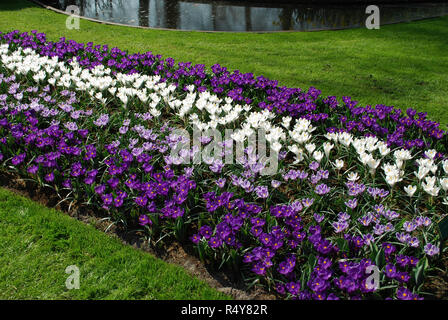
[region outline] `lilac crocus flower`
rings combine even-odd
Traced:
[[[346,221],[350,219],[350,215],[346,212],[340,212],[338,215],[338,220],[341,222]]]
[[[221,172],[224,165],[220,159],[216,159],[209,167],[211,171],[215,173],[219,173]]]
[[[69,130],[72,131],[77,131],[78,129],[78,127],[76,123],[74,122],[68,122],[63,125]]]
[[[307,208],[311,206],[313,204],[314,200],[314,198],[306,198],[302,200],[302,202],[303,206]]]
[[[324,214],[313,213],[315,214],[313,216],[314,218],[317,223],[321,223],[324,219],[325,218]]]
[[[315,191],[318,195],[324,195],[330,192],[331,188],[329,187],[325,184],[320,184],[316,186]]]
[[[264,199],[268,197],[269,195],[268,188],[265,186],[258,186],[254,189],[257,196],[258,197]]]
[[[355,209],[356,208],[358,203],[357,198],[352,198],[354,199],[351,199],[346,202],[345,203],[346,206],[352,209]]]
[[[419,239],[416,237],[410,237],[407,242],[407,244],[411,247],[415,248],[419,247],[420,243]]]
[[[107,124],[109,121],[109,116],[106,114],[101,114],[99,118],[93,122],[95,125],[101,127],[107,125]]]
[[[339,233],[343,231],[348,228],[349,225],[348,222],[344,221],[336,221],[338,222],[333,222],[332,225],[336,233]]]
[[[436,246],[430,243],[427,243],[424,247],[424,251],[427,255],[432,256],[436,255],[438,254],[440,250],[439,247]]]
[[[276,180],[272,180],[271,182],[271,186],[274,188],[278,188],[281,184],[281,182]]]
[[[411,221],[405,221],[403,225],[403,229],[407,232],[411,232],[413,231],[417,228],[417,224],[415,222]]]
[[[315,161],[314,161],[309,164],[309,168],[314,171],[318,169],[319,167],[319,163]]]
[[[223,188],[225,186],[226,180],[225,178],[221,178],[215,181],[216,184],[219,188]]]
[[[363,237],[363,239],[366,245],[371,245],[369,244],[374,243],[375,240],[373,235],[371,234],[365,234]]]
[[[402,243],[407,243],[411,238],[411,236],[407,233],[402,232],[400,233],[396,233],[396,236],[397,240],[401,242]]]

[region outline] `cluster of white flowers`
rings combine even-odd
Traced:
[[[439,163],[436,163],[435,157],[437,153],[436,150],[431,149],[424,152],[424,156],[416,160],[416,163],[419,169],[413,173],[417,178],[420,183],[423,190],[427,193],[432,196],[438,196],[441,188],[446,192],[448,189],[448,177],[437,178]],[[448,159],[440,162],[442,168],[444,173],[448,175]],[[431,172],[432,176],[428,176]]]
[[[220,99],[215,95],[210,94],[210,92],[206,91],[199,94],[199,97],[195,104],[198,112],[192,113],[189,118],[191,123],[201,130],[216,129],[219,125],[224,126],[228,126],[244,117],[245,114],[251,110],[251,106],[247,104],[243,106],[239,104],[233,104],[233,100],[228,96],[224,100]],[[193,105],[192,104],[180,109],[179,115],[181,117],[192,109]],[[193,93],[189,94],[193,96]]]
[[[160,76],[151,76],[136,74],[129,75],[120,73],[111,76],[111,70],[101,65],[99,65],[92,69],[83,69],[75,59],[71,63],[67,64],[59,61],[57,57],[50,58],[45,56],[41,56],[31,49],[25,49],[19,48],[12,52],[8,52],[8,45],[2,45],[0,53],[0,61],[6,68],[12,71],[16,74],[31,76],[35,82],[40,83],[44,82],[51,85],[68,89],[73,89],[77,91],[87,92],[90,96],[104,104],[107,102],[107,95],[109,95],[109,99],[119,98],[125,108],[129,100],[136,97],[143,103],[147,103],[149,112],[155,117],[160,116],[161,111],[157,108],[161,100],[166,100],[176,88],[173,84],[169,84],[164,82],[160,82]]]
[[[275,114],[268,110],[264,110],[260,112],[253,112],[249,113],[247,117],[241,125],[231,136],[233,140],[237,142],[242,143],[255,134],[259,130],[263,130],[265,134],[265,139],[270,143],[271,147],[274,151],[279,152],[282,147],[281,141],[284,141],[286,138],[286,134],[282,128],[273,124],[271,120],[275,118]]]
[[[310,141],[312,137],[312,133],[316,128],[311,125],[311,121],[307,119],[301,118],[296,120],[296,122],[292,130],[288,131],[289,136],[292,140],[291,144],[288,145],[288,150],[295,154],[295,163],[303,162],[304,156],[304,151],[301,146],[306,143]],[[283,126],[288,129],[291,123],[291,117],[284,117],[282,123]],[[315,148],[308,144],[308,148],[306,148],[309,154],[312,154]],[[319,158],[320,154],[317,154],[318,159]]]
[[[113,74],[110,68],[100,65],[92,69],[83,69],[75,59],[69,63],[62,62],[56,57],[41,56],[31,49],[18,48],[14,51],[9,51],[9,44],[0,45],[0,63],[16,74],[31,77],[35,82],[85,92],[91,97],[104,105],[113,100],[121,102],[124,107],[134,100],[147,106],[149,113],[154,117],[159,117],[167,106],[183,119],[187,119],[189,124],[203,132],[209,129],[216,129],[220,126],[234,129],[231,139],[242,144],[254,136],[260,129],[264,130],[266,139],[273,150],[279,152],[283,147],[294,155],[294,164],[300,163],[306,157],[320,163],[324,157],[330,159],[331,150],[337,147],[354,148],[358,159],[362,165],[368,168],[373,176],[384,158],[390,154],[391,150],[386,143],[377,137],[356,137],[347,132],[328,133],[324,136],[329,140],[321,144],[313,134],[316,129],[309,120],[303,118],[295,119],[289,116],[280,116],[268,110],[251,111],[253,106],[237,104],[229,96],[222,99],[208,91],[198,92],[194,85],[187,86],[187,92],[179,93],[174,84],[160,81],[162,77],[139,74]],[[437,177],[439,165],[435,160],[436,150],[427,150],[422,158],[416,159],[417,169],[414,174],[423,190],[431,196],[438,196],[441,190],[448,192],[448,177]],[[405,170],[414,169],[414,165],[406,166],[406,162],[414,158],[409,150],[397,149],[392,152],[394,162],[381,165],[387,182],[392,188],[405,177]],[[408,196],[412,197],[418,189],[416,185],[406,185],[404,190]],[[332,165],[339,171],[344,167],[344,161],[336,158]],[[448,159],[440,163],[444,172],[448,175]],[[359,178],[354,173],[349,180]]]
[[[390,163],[386,163],[388,164],[384,164],[382,168],[384,172],[386,181],[392,188],[397,183],[403,180],[404,172],[404,170],[400,170],[400,169],[396,164]]]

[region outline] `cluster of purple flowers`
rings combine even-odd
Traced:
[[[149,113],[141,114],[132,109],[117,113],[102,107],[86,110],[86,104],[73,92],[49,86],[37,87],[10,75],[0,66],[0,158],[22,175],[66,189],[111,214],[151,230],[172,230],[186,222],[188,235],[198,249],[204,248],[211,259],[229,259],[238,264],[242,259],[243,270],[267,285],[274,286],[278,293],[294,299],[353,299],[368,298],[377,290],[368,279],[370,267],[377,266],[385,275],[385,281],[393,290],[384,291],[384,298],[394,295],[398,299],[421,299],[411,279],[419,263],[439,254],[440,248],[428,242],[418,251],[423,238],[419,235],[432,227],[431,217],[421,215],[399,223],[400,218],[409,218],[385,205],[395,200],[384,184],[372,186],[366,181],[343,181],[335,178],[325,169],[326,159],[321,163],[307,159],[308,163],[288,166],[273,181],[259,176],[264,165],[245,159],[231,172],[219,161],[209,162],[198,179],[194,168],[180,163],[166,153],[180,143],[167,125],[155,126]],[[161,80],[183,85],[176,90],[187,90],[188,84],[194,84],[199,92],[209,90],[217,95],[296,117],[303,117],[319,124],[319,133],[345,131],[360,135],[376,135],[384,138],[388,145],[412,148],[440,147],[447,137],[437,123],[427,120],[426,115],[409,108],[404,116],[398,109],[382,105],[361,107],[345,96],[341,105],[335,97],[322,98],[320,90],[279,87],[277,82],[237,71],[231,72],[218,64],[211,67],[211,75],[202,64],[180,63],[149,53],[131,55],[119,49],[78,43],[61,38],[58,42],[47,41],[45,35],[34,31],[30,34],[15,32],[0,35],[0,41],[24,48],[32,48],[44,56],[55,56],[68,63],[75,57],[85,69],[103,65],[117,72],[161,75]],[[211,138],[202,138],[201,142],[206,145]]]

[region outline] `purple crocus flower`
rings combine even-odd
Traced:
[[[62,182],[62,186],[65,188],[70,189],[72,188],[72,183],[70,179],[67,179]]]
[[[94,189],[95,193],[99,195],[103,194],[106,188],[105,185],[102,184],[97,186]]]
[[[414,296],[412,292],[406,288],[404,287],[399,287],[397,290],[397,298],[400,300],[413,300],[413,296]]]
[[[298,294],[300,290],[300,282],[290,282],[285,285],[286,289],[290,294],[294,296],[298,295]]]
[[[202,235],[205,239],[210,239],[212,235],[212,230],[210,226],[206,225],[205,225],[201,227],[199,232],[201,236]]]
[[[44,178],[45,180],[45,181],[49,182],[53,182],[55,177],[54,178],[54,173],[52,172],[47,174],[46,174]]]
[[[198,244],[200,242],[201,238],[198,234],[193,234],[190,238],[190,239],[194,244]]]
[[[384,268],[384,272],[387,277],[391,278],[395,278],[396,274],[397,274],[397,270],[395,266],[396,265],[391,264],[387,264]]]
[[[221,246],[222,244],[222,240],[220,238],[216,237],[211,237],[209,241],[208,242],[209,246],[212,248],[217,248]]]
[[[28,167],[27,170],[28,172],[32,174],[36,174],[39,168],[37,165],[32,165]]]
[[[147,224],[152,225],[152,221],[149,219],[147,215],[144,214],[139,216],[139,224],[143,226],[147,225],[149,225]]]
[[[26,154],[24,153],[18,155],[13,157],[11,161],[11,163],[15,166],[19,165],[20,164],[25,160]]]
[[[308,284],[309,288],[313,291],[317,293],[321,293],[325,291],[326,291],[330,284],[329,283],[329,282],[323,279],[319,278],[315,278],[315,279],[309,281]]]
[[[396,246],[386,242],[382,244],[382,246],[384,250],[385,254],[389,256],[390,255],[396,251]]]

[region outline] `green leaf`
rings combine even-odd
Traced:
[[[379,268],[381,269],[385,264],[385,256],[384,251],[382,248],[377,254],[375,258],[375,262],[378,267]]]
[[[347,252],[349,248],[349,245],[347,240],[342,238],[338,238],[336,241],[337,244],[340,251],[343,252]]]
[[[314,254],[310,254],[308,260],[308,265],[311,269],[314,268],[315,264],[317,260],[315,255]]]
[[[438,224],[439,232],[440,232],[441,240],[443,243],[447,238],[448,240],[448,216],[447,216],[441,220]]]
[[[414,274],[414,278],[415,282],[417,288],[423,283],[425,267],[426,264],[427,266],[426,258],[426,257],[419,261],[416,270]]]
[[[375,261],[376,257],[378,253],[378,248],[376,244],[374,243],[372,244],[371,245],[371,250],[370,259],[373,261]]]

